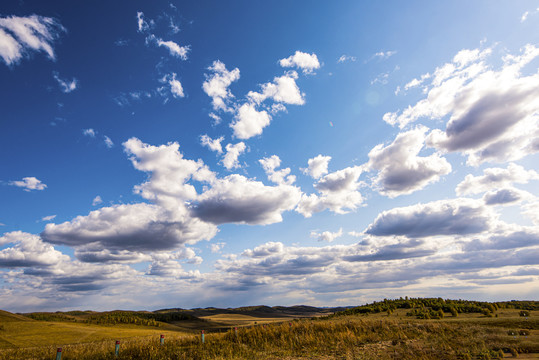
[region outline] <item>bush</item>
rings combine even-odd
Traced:
[[[518,351],[516,349],[512,348],[510,349],[510,353],[511,353],[513,357],[518,357]]]

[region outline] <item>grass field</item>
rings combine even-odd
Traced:
[[[114,359],[114,340],[121,340],[120,359],[346,359],[497,359],[517,356],[521,359],[539,359],[539,310],[528,311],[528,316],[521,316],[519,309],[497,309],[494,314],[466,313],[453,317],[449,314],[440,319],[419,319],[409,315],[409,309],[398,308],[390,312],[339,314],[332,316],[307,318],[303,316],[293,320],[289,317],[260,317],[229,312],[204,316],[203,319],[188,319],[167,324],[161,322],[158,327],[125,324],[115,325],[99,325],[76,322],[35,321],[19,315],[0,312],[0,359],[55,359],[57,346],[63,348],[63,359]],[[206,328],[205,343],[201,341],[200,328]],[[165,344],[160,346],[159,334],[165,334]],[[237,332],[232,329],[238,325]]]

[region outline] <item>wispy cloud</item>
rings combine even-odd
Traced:
[[[56,218],[58,216],[56,215],[48,215],[50,216],[46,216],[41,219],[41,221],[46,222],[48,222]]]
[[[96,137],[97,131],[91,128],[87,128],[89,129],[83,129],[82,132],[84,136],[88,136],[94,138]]]
[[[0,56],[7,65],[17,64],[24,56],[28,56],[33,52],[45,52],[51,60],[55,60],[55,54],[53,48],[53,43],[66,29],[56,20],[52,18],[35,15],[25,17],[12,16],[0,18]]]
[[[60,78],[58,72],[53,72],[53,76],[58,83],[62,92],[66,93],[70,93],[78,88],[78,81],[75,77],[71,80],[64,80]]]
[[[337,61],[339,63],[350,62],[354,62],[358,59],[354,56],[345,55],[343,54]]]

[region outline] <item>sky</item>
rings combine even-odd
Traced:
[[[0,308],[11,311],[146,309],[275,305],[351,306],[385,298],[436,297],[492,301],[539,298],[539,2],[535,1],[333,1],[94,1],[90,2],[21,0],[1,2],[0,9]]]

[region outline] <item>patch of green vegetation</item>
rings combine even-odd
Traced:
[[[464,313],[475,313],[482,314],[487,317],[493,317],[493,314],[500,309],[526,309],[520,312],[521,316],[529,316],[529,309],[530,310],[539,310],[539,301],[522,301],[500,302],[487,302],[460,300],[454,300],[438,298],[401,298],[400,299],[384,300],[380,302],[375,302],[345,310],[334,314],[333,316],[339,316],[357,314],[373,314],[385,312],[390,314],[397,309],[409,309],[407,315],[415,317],[419,319],[439,319],[444,318],[445,314],[450,314],[454,317]],[[524,312],[528,315],[522,315]]]

